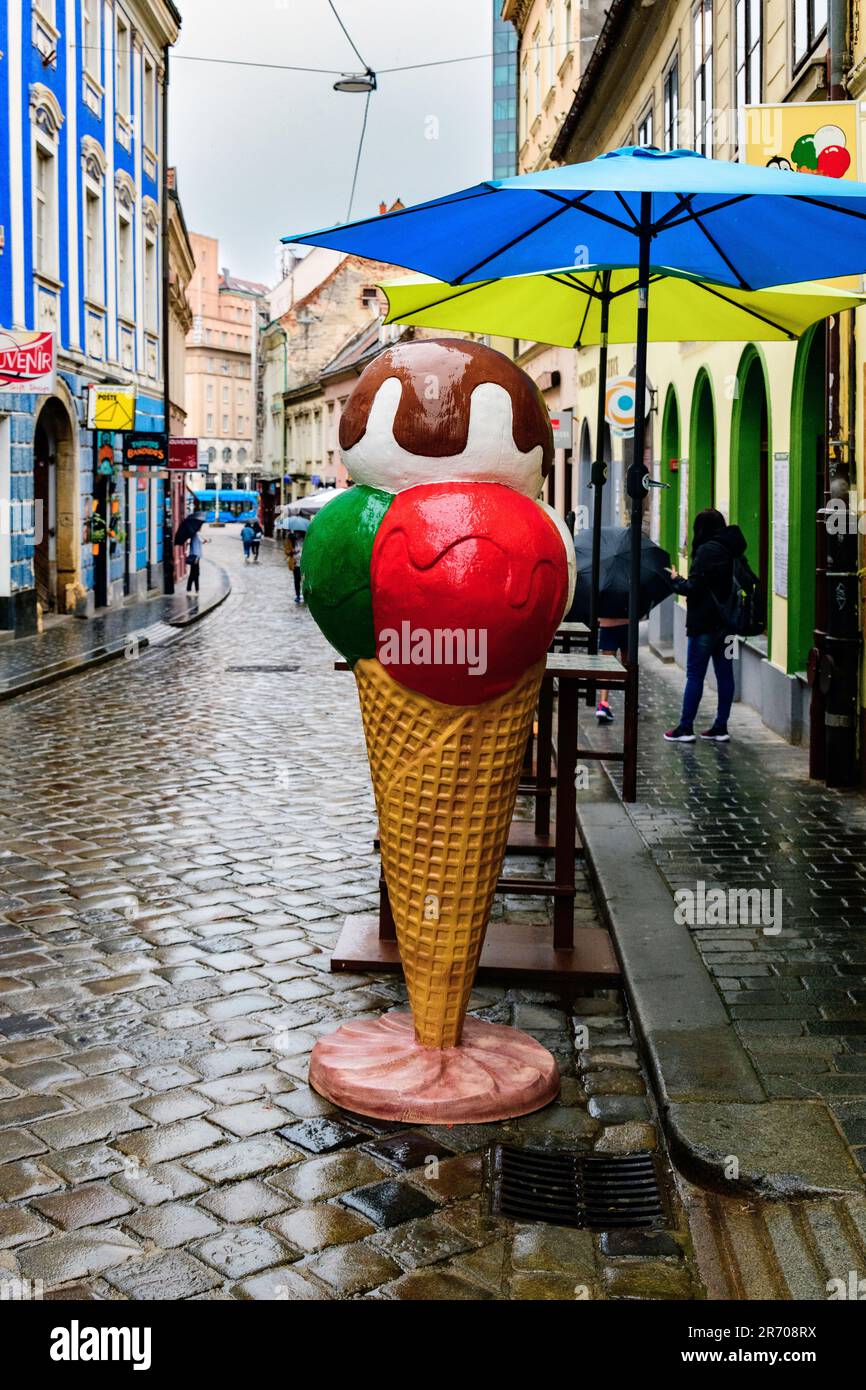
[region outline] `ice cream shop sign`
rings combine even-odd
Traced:
[[[13,332],[0,328],[0,391],[21,391],[34,394],[49,395],[55,391],[56,365],[56,353],[54,335],[50,332],[29,333],[25,332]]]

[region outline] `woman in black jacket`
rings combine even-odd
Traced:
[[[713,726],[699,736],[703,739],[719,742],[730,740],[727,725],[734,694],[733,658],[728,652],[723,608],[731,593],[735,560],[745,554],[746,542],[740,527],[726,525],[724,515],[710,507],[695,516],[689,575],[686,579],[671,570],[673,589],[687,597],[686,629],[688,641],[685,691],[679,725],[663,735],[667,741],[695,742],[694,721],[702,696],[707,668],[712,660],[717,683],[718,709]]]

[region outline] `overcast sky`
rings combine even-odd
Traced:
[[[240,276],[273,284],[277,278],[279,236],[345,219],[366,97],[333,92],[334,75],[278,71],[189,61],[191,57],[214,57],[352,71],[360,66],[325,0],[178,0],[184,23],[172,66],[170,96],[170,160],[177,166],[179,191],[189,229],[220,238],[220,262]],[[338,11],[366,63],[382,75],[372,99],[352,215],[363,216],[399,196],[408,204],[477,182],[491,173],[491,58],[392,74],[381,73],[387,67],[491,52],[492,0],[335,0]]]

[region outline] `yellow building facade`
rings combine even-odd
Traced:
[[[824,500],[823,475],[827,456],[856,475],[857,443],[864,440],[862,384],[866,370],[863,341],[848,312],[839,317],[839,407],[834,440],[828,443],[826,328],[820,324],[796,343],[714,343],[694,342],[650,345],[648,370],[653,406],[648,423],[654,475],[669,486],[653,495],[651,529],[684,572],[692,520],[699,509],[713,504],[746,532],[751,566],[761,573],[768,599],[767,632],[745,643],[738,664],[738,697],[757,709],[770,727],[794,742],[808,742],[811,692],[806,671],[816,623],[816,511]],[[757,163],[790,158],[787,121],[765,112],[757,125],[744,125],[743,107],[756,104],[789,103],[794,126],[810,132],[835,116],[807,105],[829,99],[827,5],[790,0],[681,0],[650,6],[613,0],[549,155],[549,163],[575,163],[628,144],[691,148],[724,160],[744,157],[747,136],[758,137]],[[574,449],[566,481],[553,484],[559,506],[590,507],[589,469],[596,452],[597,348],[573,353]],[[866,52],[854,2],[845,8],[843,78],[851,98],[866,88]],[[685,662],[685,609],[672,600],[653,616],[650,639],[659,653]],[[605,521],[625,523],[624,441],[606,436],[599,451],[611,461]],[[628,344],[610,345],[607,378],[632,372],[634,348]],[[851,173],[855,178],[864,132],[863,114],[857,105],[844,112],[851,121]]]

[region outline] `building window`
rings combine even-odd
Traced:
[[[119,313],[121,317],[129,321],[134,320],[134,279],[133,230],[130,218],[122,212],[118,216],[118,295]]]
[[[35,149],[36,161],[34,185],[34,269],[50,276],[56,276],[58,271],[57,184],[56,158],[54,148],[37,140]]]
[[[713,81],[712,0],[701,0],[693,13],[695,151],[711,157],[713,148]]]
[[[546,26],[547,30],[547,58],[548,90],[554,87],[556,68],[556,15],[554,0],[547,0]]]
[[[762,98],[762,13],[761,0],[736,0],[735,29],[736,59],[736,106],[741,107],[748,103],[759,103]]]
[[[152,152],[156,152],[156,71],[154,63],[145,55],[143,67],[143,137],[145,146]]]
[[[206,398],[208,402],[213,402],[214,398],[214,388],[213,384],[208,384],[207,387]]]
[[[525,58],[522,66],[522,73],[521,88],[523,96],[522,105],[522,136],[524,140],[527,137],[530,123],[529,108],[529,83],[528,60]]]
[[[803,62],[827,28],[828,9],[827,0],[793,0],[793,56],[795,69]]]
[[[115,52],[115,106],[119,115],[129,121],[130,114],[130,27],[126,19],[118,12],[116,27]]]
[[[84,296],[93,303],[104,304],[105,300],[104,273],[104,233],[102,187],[87,178],[84,190]]]
[[[653,110],[651,103],[638,121],[637,132],[637,145],[641,147],[651,147],[654,143],[654,133]]]
[[[542,107],[542,79],[540,37],[540,29],[536,28],[533,38],[534,60],[534,109],[533,116],[537,116],[540,112]]]
[[[207,413],[207,421],[206,428],[209,435],[213,434],[214,424],[214,417],[212,413]],[[211,456],[215,459],[215,450]]]
[[[572,5],[571,0],[566,0],[564,8],[564,51],[563,58],[572,49],[573,26]]]
[[[82,0],[82,64],[84,72],[98,83],[101,73],[100,51],[101,45],[100,0]]]
[[[678,147],[679,139],[679,75],[678,58],[674,57],[663,79],[663,112],[664,134],[664,149],[668,151]]]
[[[229,390],[228,386],[223,386],[222,391],[222,398],[223,404],[228,404],[229,400]]]
[[[229,434],[229,418],[228,414],[223,414],[222,419],[222,430],[223,434]]]
[[[145,231],[144,254],[144,328],[151,333],[156,333],[158,324],[158,280],[157,247],[155,231]]]

